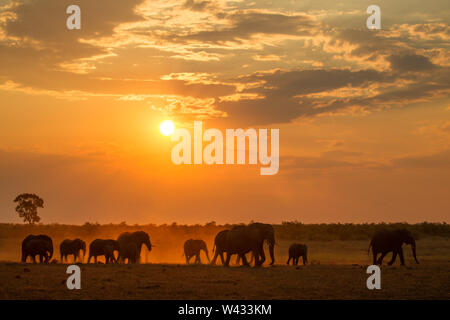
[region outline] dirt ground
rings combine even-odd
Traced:
[[[81,290],[68,290],[66,286],[66,265],[58,264],[38,265],[4,262],[0,264],[0,299],[450,299],[450,262],[434,261],[427,261],[419,265],[395,266],[383,266],[381,270],[381,290],[367,290],[366,285],[366,265],[321,265],[317,264],[297,267],[281,265],[260,268],[236,267],[225,268],[220,266],[167,264],[118,265],[107,265],[99,264],[81,265]]]
[[[5,251],[9,247],[3,246],[2,254],[14,258],[0,262],[0,299],[446,299],[450,299],[450,241],[445,239],[424,239],[417,242],[420,265],[416,264],[412,258],[409,245],[404,247],[406,267],[401,267],[398,260],[393,266],[386,266],[392,255],[386,256],[381,272],[381,290],[367,290],[366,281],[369,276],[365,270],[372,260],[367,253],[368,241],[308,241],[309,253],[308,266],[286,266],[287,252],[290,241],[279,241],[276,247],[276,265],[257,268],[234,266],[227,268],[221,266],[199,265],[185,265],[179,250],[165,256],[158,253],[156,248],[150,252],[143,253],[143,260],[149,263],[138,265],[129,265],[81,264],[81,290],[68,290],[66,286],[67,276],[66,272],[67,264],[20,264],[18,250]],[[10,248],[19,247],[20,242],[16,241]],[[55,251],[55,257],[59,259],[59,253]],[[207,258],[202,254],[202,262]]]

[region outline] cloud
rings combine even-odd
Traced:
[[[450,150],[444,150],[442,152],[430,155],[411,156],[399,158],[393,160],[393,165],[397,167],[423,168],[426,169],[435,169],[450,168]]]
[[[273,72],[258,73],[238,78],[243,83],[251,83],[260,82],[260,86],[243,90],[243,93],[251,93],[266,97],[264,99],[231,101],[224,101],[218,102],[218,109],[226,111],[232,121],[250,124],[263,124],[287,122],[302,116],[310,116],[321,113],[344,108],[350,105],[341,100],[341,105],[336,101],[327,101],[307,98],[306,95],[313,93],[323,92],[348,86],[362,87],[376,81],[383,81],[383,74],[373,70],[358,71],[354,72],[347,70],[306,70],[284,71],[278,70]]]
[[[204,11],[210,9],[216,8],[216,4],[212,1],[191,0],[190,0],[186,0],[183,5],[183,8],[189,9],[195,11]]]
[[[388,58],[388,62],[389,61],[393,70],[398,71],[404,72],[411,71],[425,71],[434,69],[436,66],[432,64],[427,57],[421,55],[411,54],[407,54],[405,55],[393,55]]]
[[[287,35],[302,36],[311,35],[311,29],[315,23],[312,17],[302,14],[288,14],[269,12],[263,12],[250,10],[238,11],[225,14],[223,18],[226,22],[225,26],[217,30],[194,32],[181,36],[172,35],[166,38],[172,41],[195,41],[216,43],[227,42],[241,42],[245,39],[249,39],[254,36],[259,34],[272,35]]]
[[[295,11],[258,4],[232,3],[196,0],[170,1],[119,0],[79,1],[82,12],[82,30],[69,31],[65,28],[66,8],[71,1],[37,1],[19,1],[3,8],[0,17],[0,85],[2,89],[64,97],[72,95],[81,99],[93,96],[118,99],[124,101],[137,99],[151,103],[158,97],[163,97],[155,108],[164,112],[172,112],[182,118],[200,117],[224,118],[238,124],[248,125],[290,122],[297,118],[358,112],[364,113],[446,97],[450,89],[447,40],[449,27],[444,22],[404,23],[376,32],[339,25],[331,26],[322,19],[329,11]],[[344,16],[352,21],[359,18],[353,10]],[[331,8],[328,15],[337,15]]]

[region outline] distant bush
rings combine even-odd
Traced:
[[[209,239],[214,237],[219,231],[232,228],[233,224],[217,225],[214,221],[203,225],[183,225],[174,223],[158,225],[153,224],[141,225],[128,225],[123,222],[119,224],[110,224],[86,223],[82,225],[44,224],[27,225],[23,224],[0,224],[0,239],[23,238],[30,234],[48,234],[53,237],[62,239],[77,236],[85,239],[100,238],[116,238],[121,232],[141,230],[148,232],[152,237],[162,239],[168,236],[185,239],[194,238],[200,238]],[[282,240],[318,240],[322,241],[343,240],[368,240],[377,230],[386,229],[406,228],[410,230],[417,239],[431,237],[437,237],[450,238],[450,225],[446,223],[430,223],[426,222],[415,224],[401,223],[341,224],[305,224],[295,221],[274,225],[276,238]]]
[[[343,224],[339,223],[335,224],[305,224],[296,222],[284,222],[280,225],[274,225],[278,239],[316,240],[365,240],[370,239],[373,234],[378,231],[384,229],[390,230],[395,229],[406,228],[412,232],[416,239],[428,237],[439,237],[450,238],[450,225],[446,223],[431,223],[425,222],[416,224],[400,223],[387,223],[355,224],[351,223]]]

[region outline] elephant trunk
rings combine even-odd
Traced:
[[[412,251],[413,256],[417,264],[419,264],[419,262],[416,256],[416,244],[414,240],[411,245]]]
[[[145,243],[146,246],[149,252],[150,251],[152,250],[152,245],[150,241],[146,242]]]

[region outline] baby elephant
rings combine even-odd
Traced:
[[[206,244],[203,240],[198,240],[188,239],[184,244],[184,254],[186,258],[186,264],[189,264],[191,257],[195,256],[195,263],[201,263],[200,256],[200,252],[202,249],[205,253],[209,263],[210,261]]]
[[[288,266],[289,265],[291,258],[293,261],[293,265],[298,265],[298,261],[300,256],[302,257],[304,266],[307,262],[307,246],[304,244],[293,243],[289,248],[289,258],[287,262]]]

